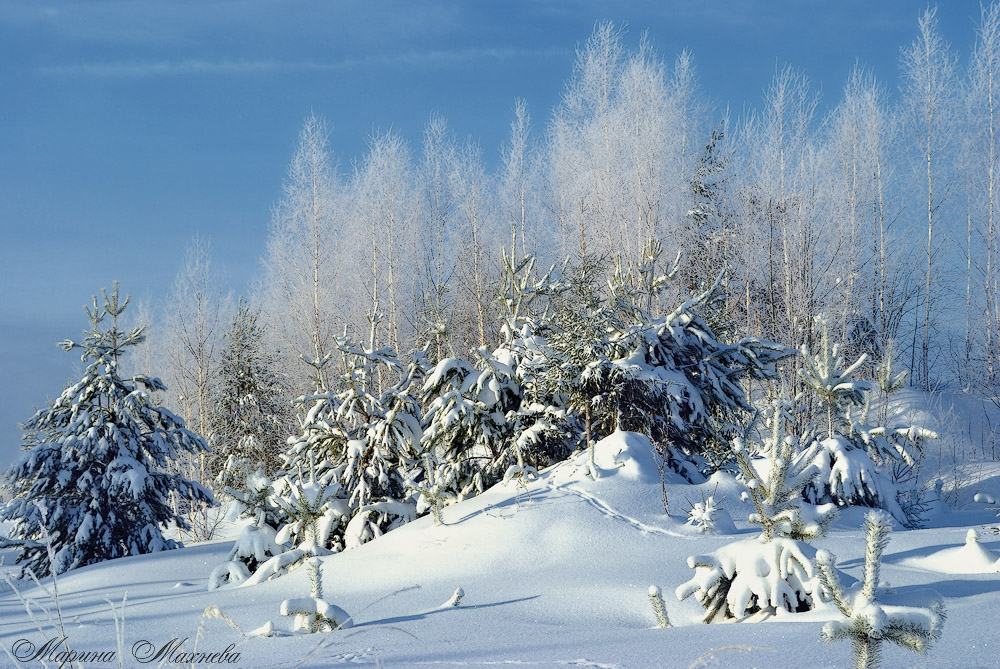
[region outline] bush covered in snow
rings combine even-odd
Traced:
[[[729,514],[716,500],[714,495],[709,495],[700,502],[693,503],[688,511],[688,518],[686,524],[697,528],[700,532],[714,534],[718,533],[727,534],[734,533],[736,528]]]

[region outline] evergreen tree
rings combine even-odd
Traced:
[[[81,349],[86,368],[82,379],[66,388],[48,408],[39,411],[23,425],[26,455],[5,474],[16,496],[0,510],[0,519],[14,521],[11,533],[13,538],[37,543],[26,543],[18,559],[37,574],[57,573],[109,559],[176,548],[180,543],[163,538],[162,528],[172,522],[185,529],[186,521],[173,513],[166,500],[171,493],[187,501],[212,502],[212,495],[200,485],[165,471],[170,460],[187,453],[197,453],[208,449],[203,438],[185,428],[183,420],[151,402],[149,392],[166,389],[159,379],[144,376],[120,377],[119,360],[123,351],[144,341],[143,327],[120,331],[119,318],[131,298],[119,299],[117,282],[110,296],[104,291],[102,304],[95,294],[92,307],[85,307],[91,326],[80,343],[67,340],[60,344],[66,351]],[[50,566],[44,542],[50,542],[55,560]]]
[[[415,517],[415,506],[407,485],[419,463],[422,415],[416,393],[425,370],[422,358],[418,353],[411,365],[403,366],[392,349],[375,347],[380,316],[376,306],[369,314],[371,333],[367,347],[340,336],[336,343],[343,359],[334,390],[325,386],[330,353],[308,361],[316,370],[317,393],[296,399],[298,405],[312,404],[305,417],[300,435],[290,440],[290,449],[284,456],[282,474],[273,487],[279,495],[308,485],[339,510],[328,531],[324,532],[325,548],[352,547],[371,539]],[[346,526],[336,526],[342,520],[348,521]],[[343,502],[333,505],[333,499]]]
[[[227,485],[239,490],[245,489],[246,476],[262,466],[268,476],[273,475],[280,465],[280,457],[291,416],[290,403],[283,398],[285,390],[275,371],[277,357],[263,349],[263,331],[258,322],[259,312],[252,310],[242,299],[228,331],[224,336],[225,342],[220,358],[219,372],[208,420],[213,454],[209,461],[210,470],[222,487]]]
[[[866,548],[864,578],[859,591],[850,596],[844,589],[835,566],[835,557],[826,551],[819,551],[815,559],[815,567],[825,588],[846,620],[830,621],[822,628],[821,638],[827,642],[848,638],[853,646],[853,669],[875,669],[881,665],[882,643],[888,641],[901,647],[923,654],[940,637],[945,617],[944,603],[940,601],[933,602],[929,607],[896,606],[880,603],[878,595],[882,555],[888,543],[891,530],[891,520],[883,511],[871,511],[866,516],[863,528],[866,535]]]
[[[911,527],[921,524],[921,506],[916,491],[901,488],[883,468],[898,463],[908,467],[915,467],[924,440],[937,438],[934,432],[916,426],[900,425],[886,426],[870,425],[868,421],[871,384],[854,380],[853,375],[867,358],[863,354],[853,365],[845,366],[837,345],[831,342],[828,322],[820,316],[816,321],[820,342],[820,352],[813,356],[803,344],[801,376],[816,398],[816,418],[825,428],[826,436],[810,436],[817,430],[815,425],[807,426],[804,442],[808,445],[798,457],[800,462],[814,464],[817,473],[804,490],[805,500],[816,504],[832,502],[840,506],[859,505],[885,509],[904,525]],[[861,407],[858,417],[852,412]]]
[[[562,399],[545,393],[539,386],[537,374],[548,366],[540,351],[545,341],[535,333],[539,326],[531,314],[535,300],[566,290],[564,284],[551,278],[552,270],[536,280],[532,276],[534,258],[526,257],[517,262],[505,252],[503,258],[505,268],[500,296],[501,308],[505,314],[501,328],[502,344],[492,351],[482,347],[475,351],[478,363],[474,366],[454,358],[443,359],[428,375],[421,392],[426,409],[422,447],[433,455],[436,485],[458,499],[475,494],[511,475],[554,464],[568,456],[576,442],[575,427],[569,423]]]
[[[820,507],[813,507],[802,500],[803,489],[817,473],[814,464],[796,459],[798,443],[796,437],[786,434],[785,428],[791,421],[792,402],[777,399],[767,413],[771,429],[760,445],[767,473],[763,475],[749,453],[743,439],[738,439],[734,445],[736,460],[747,487],[744,498],[750,498],[756,511],[749,518],[750,522],[760,525],[762,529],[761,541],[767,543],[777,535],[799,540],[823,537],[835,517],[835,507],[831,504]]]

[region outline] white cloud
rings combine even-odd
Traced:
[[[303,72],[322,72],[364,67],[399,67],[415,69],[434,69],[458,67],[475,60],[501,60],[518,58],[560,57],[571,53],[564,49],[549,48],[545,49],[488,48],[478,49],[409,51],[324,61],[312,60],[287,61],[271,60],[214,60],[194,59],[133,62],[98,62],[42,67],[37,70],[42,75],[60,77],[135,78],[199,75],[233,76]]]

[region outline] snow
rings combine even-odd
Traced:
[[[280,615],[285,600],[311,600],[309,569],[273,569],[270,579],[252,577],[239,586],[207,591],[212,570],[226,562],[236,537],[143,556],[127,557],[72,570],[59,576],[57,583],[68,643],[75,652],[118,649],[109,601],[119,604],[127,592],[124,653],[142,639],[161,647],[175,638],[185,640],[183,651],[223,652],[232,642],[241,667],[314,668],[347,665],[399,667],[511,665],[618,667],[690,667],[808,666],[817,669],[847,666],[850,644],[822,644],[819,633],[826,623],[844,620],[834,607],[772,616],[765,623],[703,625],[704,611],[692,597],[678,602],[670,593],[693,577],[687,557],[706,555],[739,541],[755,542],[760,529],[746,522],[752,507],[739,499],[742,485],[726,474],[694,486],[668,472],[664,485],[673,515],[666,517],[659,471],[638,435],[618,433],[594,446],[600,478],[591,478],[585,452],[516,485],[498,485],[479,496],[444,508],[440,527],[428,515],[353,549],[321,557],[324,603],[352,614],[353,628],[311,635],[294,634],[292,618]],[[993,631],[1000,592],[997,573],[967,573],[958,578],[915,561],[945,550],[966,550],[968,529],[996,523],[995,512],[979,507],[942,513],[929,529],[894,531],[881,574],[897,594],[878,598],[887,615],[896,606],[919,605],[936,593],[945,599],[948,615],[940,642],[930,650],[926,662],[937,666],[992,667],[1000,651]],[[41,634],[15,592],[0,584],[0,646],[8,650],[22,637],[35,643],[56,636],[40,606],[55,610],[50,596],[37,587],[20,581],[16,586],[46,634]],[[837,567],[851,578],[861,578],[864,560],[863,509],[846,509],[834,524],[831,535],[812,544],[837,556]],[[685,508],[712,495],[735,521],[736,536],[704,533],[686,524]],[[650,583],[663,590],[671,627],[660,628],[650,600]],[[884,649],[884,666],[913,666],[923,660],[892,645]],[[976,543],[983,550],[1000,553],[1000,537],[982,530]],[[963,488],[958,493],[971,501],[974,491]],[[13,666],[0,650],[0,667]],[[14,553],[1,554],[9,565]]]
[[[634,433],[617,432],[610,437],[602,440],[594,446],[594,461],[601,469],[632,481],[647,483],[659,483],[659,471],[654,462],[653,447],[646,436]]]
[[[982,545],[979,533],[974,529],[969,529],[966,534],[964,546],[941,549],[927,556],[907,559],[905,564],[924,569],[931,570],[947,574],[962,574],[993,573],[1000,572],[1000,557],[997,553]]]

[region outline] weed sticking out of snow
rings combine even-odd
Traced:
[[[443,604],[439,608],[445,609],[453,607],[458,607],[465,595],[464,588],[458,587],[449,599]]]

